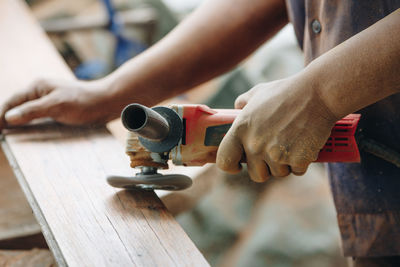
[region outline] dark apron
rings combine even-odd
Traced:
[[[328,164],[329,174],[345,255],[359,257],[400,255],[400,169],[393,165],[372,155],[361,152],[362,164],[346,164],[342,163]],[[300,45],[304,51],[306,64],[337,45],[375,23],[400,7],[400,0],[287,0],[289,18],[294,25],[296,35]],[[400,94],[396,94],[361,110],[362,117],[359,128],[364,135],[390,147],[395,150],[400,151]]]

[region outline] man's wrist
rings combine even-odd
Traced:
[[[332,123],[333,123],[348,114],[342,114],[336,107],[335,102],[329,91],[326,87],[327,83],[322,79],[317,67],[311,66],[311,63],[301,72],[299,78],[306,80],[307,87],[312,95],[314,95],[316,101],[318,102],[321,109],[320,111],[324,113],[323,116],[327,119]]]

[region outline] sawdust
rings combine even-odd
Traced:
[[[136,134],[130,132],[128,135],[126,145],[126,153],[130,158],[130,166],[133,168],[141,166],[155,167],[161,169],[167,169],[168,167],[167,161],[163,162],[156,161],[152,156],[152,153],[145,148],[141,145],[138,138]]]

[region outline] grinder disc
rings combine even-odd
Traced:
[[[192,185],[192,180],[188,176],[184,175],[176,174],[172,174],[164,175],[159,173],[155,173],[149,174],[141,172],[131,177],[115,176],[111,176],[107,177],[108,184],[114,187],[121,188],[129,189],[133,189],[156,190],[154,189],[163,190],[169,190],[173,191],[186,189]]]

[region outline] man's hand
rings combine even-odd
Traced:
[[[106,83],[99,81],[88,82],[80,81],[41,80],[32,84],[25,90],[16,94],[4,103],[0,103],[0,130],[8,126],[13,126],[25,124],[34,119],[45,117],[49,117],[59,122],[74,125],[79,125],[87,123],[96,123],[94,124],[104,123],[119,115],[118,113],[112,112],[107,105],[106,92]]]
[[[303,175],[306,171],[309,164],[317,159],[320,149],[324,146],[337,119],[325,105],[314,88],[304,77],[299,75],[286,79],[258,85],[246,93],[238,97],[234,106],[243,110],[236,119],[220,145],[217,155],[217,165],[223,170],[234,173],[240,170],[240,162],[244,153],[247,162],[249,175],[256,182],[266,181],[270,176],[283,177],[290,174]]]

